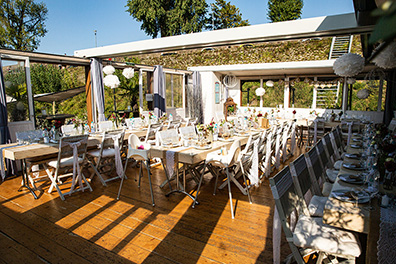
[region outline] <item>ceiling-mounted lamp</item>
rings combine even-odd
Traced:
[[[268,80],[266,83],[266,86],[269,87],[273,87],[274,86],[274,82],[272,80]]]
[[[263,79],[260,79],[260,87],[255,90],[256,95],[259,96],[260,96],[260,108],[264,107],[263,106],[263,102],[262,97],[265,93],[265,89],[263,87]]]

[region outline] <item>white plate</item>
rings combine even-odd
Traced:
[[[364,180],[362,176],[358,175],[348,174],[342,174],[338,176],[341,181],[351,184],[355,184],[360,185],[364,184]]]
[[[367,193],[363,191],[349,190],[339,190],[331,192],[331,197],[333,197],[337,199],[342,201],[347,202],[355,203],[356,201],[356,199],[351,195],[349,195],[350,192],[354,192],[356,193],[358,198],[357,201],[359,203],[366,203],[370,201],[370,195]]]
[[[362,148],[362,145],[352,144],[351,143],[350,147],[353,148],[357,149]]]
[[[234,138],[225,139],[220,137],[219,136],[218,141],[229,142],[235,141],[234,140]]]
[[[167,148],[174,148],[179,147],[182,145],[180,144],[170,144],[166,145],[162,145],[162,147]]]
[[[342,166],[347,169],[361,171],[361,170],[365,170],[366,168],[360,166],[360,164],[359,164],[343,163]]]
[[[347,153],[346,152],[345,157],[352,159],[360,159],[361,155],[359,154],[353,154]]]
[[[207,145],[202,147],[198,146],[194,146],[195,149],[202,150],[207,150],[213,148],[209,145]]]

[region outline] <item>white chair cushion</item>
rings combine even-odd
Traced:
[[[338,170],[330,169],[326,169],[326,174],[328,178],[330,181],[331,182],[335,182],[336,179],[339,172]]]
[[[323,196],[328,197],[330,195],[333,185],[332,183],[328,182],[324,182],[322,189],[322,194]]]
[[[115,150],[112,148],[108,148],[110,149],[104,149],[102,153],[102,157],[111,157],[115,156]],[[87,154],[94,157],[99,157],[100,155],[100,150],[94,150],[87,153]]]
[[[360,245],[353,233],[345,231],[323,224],[323,218],[315,218],[302,215],[299,219],[296,225],[293,236],[293,242],[297,247],[313,249],[334,254],[344,255],[358,257],[361,253]]]
[[[207,154],[206,161],[206,163],[212,163],[217,166],[224,167],[228,167],[229,160],[228,155],[223,155],[219,154],[220,152],[220,150],[218,150]]]
[[[60,160],[60,168],[66,167],[73,166],[73,157],[67,157],[69,158],[64,158]],[[55,168],[57,167],[58,161],[56,160],[48,162],[48,165]],[[78,160],[79,163],[82,163],[83,161],[83,159],[79,157]]]
[[[343,162],[342,160],[339,160],[335,162],[334,165],[334,169],[336,170],[340,170]]]
[[[314,195],[311,200],[308,206],[308,209],[311,216],[316,217],[322,217],[323,215],[324,207],[328,197]]]

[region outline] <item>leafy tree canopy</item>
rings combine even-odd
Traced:
[[[30,51],[37,49],[40,42],[40,38],[45,36],[47,32],[44,22],[46,21],[48,11],[44,3],[37,3],[33,0],[0,0],[0,46],[6,48],[10,48],[19,50]]]
[[[215,3],[211,4],[211,15],[208,19],[208,23],[207,28],[212,29],[218,29],[231,28],[250,25],[248,20],[243,20],[239,8],[224,0],[216,0]]]
[[[163,37],[175,35],[179,35],[185,33],[200,32],[204,28],[206,20],[207,6],[205,0],[154,0],[150,1],[144,0],[127,0],[127,10],[133,18],[142,23],[141,28],[148,35],[154,38],[159,37],[157,36]]]
[[[267,15],[271,22],[278,22],[282,21],[295,20],[301,18],[302,11],[303,5],[303,1],[301,0],[269,0],[268,3],[268,11]]]

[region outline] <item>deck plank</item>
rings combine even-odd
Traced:
[[[94,191],[74,194],[62,201],[56,192],[49,194],[44,192],[37,201],[27,191],[17,192],[20,182],[20,178],[5,180],[0,186],[0,242],[8,244],[0,253],[9,252],[13,254],[0,257],[0,263],[18,262],[18,263],[47,261],[51,263],[67,263],[71,260],[66,255],[74,256],[81,263],[268,263],[272,263],[272,220],[274,203],[267,179],[259,187],[251,190],[253,203],[249,204],[246,196],[242,195],[237,188],[233,186],[233,201],[236,206],[236,218],[231,220],[227,189],[219,190],[213,196],[214,178],[207,173],[199,197],[200,204],[194,210],[191,206],[192,200],[181,194],[164,195],[169,191],[168,185],[161,189],[159,185],[166,179],[161,166],[151,169],[156,206],[152,208],[146,170],[139,189],[135,178],[138,172],[137,168],[128,168],[127,173],[128,178],[125,182],[120,201],[116,200],[119,185],[119,181],[110,182],[106,188],[95,177],[92,183]],[[290,253],[287,243],[283,239],[281,251],[283,257]],[[189,180],[186,189],[194,193],[195,183]],[[40,183],[41,188],[46,192],[49,187],[48,183]],[[31,254],[39,257],[31,258]]]

